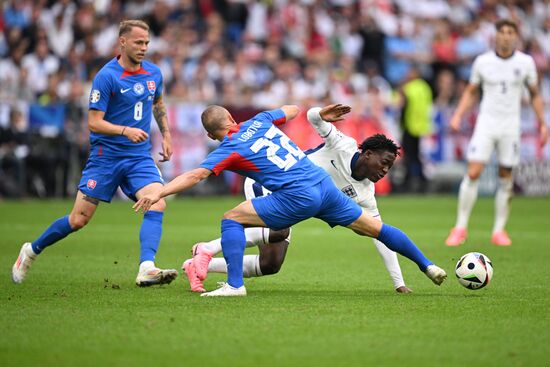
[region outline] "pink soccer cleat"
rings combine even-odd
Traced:
[[[467,232],[466,228],[454,227],[451,231],[445,242],[447,246],[458,246],[462,244],[466,241],[467,236]]]
[[[201,293],[206,291],[201,280],[197,277],[195,268],[194,263],[192,259],[187,259],[182,265],[184,277],[186,277],[190,285],[191,292],[197,292]]]
[[[502,230],[501,231],[497,231],[493,233],[492,238],[491,240],[494,245],[501,246],[509,246],[513,243],[512,242],[509,236],[506,231]]]
[[[208,266],[213,256],[214,255],[203,247],[204,243],[197,243],[192,247],[192,251],[193,261],[196,272],[196,274],[200,280],[206,279],[208,270]]]

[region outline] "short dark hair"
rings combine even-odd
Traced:
[[[141,20],[125,20],[119,23],[119,37],[124,35],[124,34],[128,33],[135,27],[141,28],[149,32],[149,28],[148,24]]]
[[[495,27],[497,31],[500,31],[502,27],[508,26],[514,29],[516,33],[519,33],[518,26],[516,22],[510,19],[500,19],[495,23]]]
[[[371,136],[364,140],[360,147],[361,151],[364,152],[367,150],[382,152],[386,151],[392,153],[396,156],[399,156],[401,147],[397,145],[394,141],[388,138],[382,134],[376,134]]]

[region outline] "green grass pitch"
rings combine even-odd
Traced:
[[[246,280],[248,298],[206,299],[189,292],[181,277],[171,285],[141,289],[134,285],[139,250],[138,239],[140,216],[133,213],[129,202],[102,204],[89,226],[45,251],[33,266],[25,283],[21,285],[11,284],[10,271],[22,242],[34,239],[56,218],[68,212],[73,204],[68,201],[48,201],[0,202],[0,255],[2,274],[0,278],[0,366],[419,366],[549,366],[550,356],[550,198],[515,198],[508,229],[515,244],[507,249],[489,245],[494,200],[482,197],[474,209],[468,243],[458,248],[448,248],[442,244],[455,218],[456,197],[394,197],[379,198],[379,207],[385,221],[401,228],[413,238],[426,255],[448,272],[450,278],[440,287],[435,286],[407,259],[399,257],[405,280],[415,293],[408,295],[396,294],[372,242],[342,228],[331,229],[319,220],[310,220],[295,226],[286,262],[278,275]],[[224,211],[238,203],[238,198],[179,198],[169,203],[157,265],[179,269],[194,242],[219,237],[219,219]],[[473,292],[461,287],[454,277],[454,266],[460,255],[471,251],[484,252],[494,263],[494,278],[487,288]],[[205,283],[211,291],[224,276],[212,275]]]

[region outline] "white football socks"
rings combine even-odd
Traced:
[[[246,247],[252,247],[267,244],[269,236],[269,229],[260,227],[254,227],[250,228],[245,228]],[[209,242],[208,242],[203,245],[205,249],[214,255],[216,255],[222,252],[221,239],[222,238],[218,238]]]
[[[400,267],[398,261],[396,253],[388,248],[381,242],[373,238],[374,245],[375,244],[379,254],[382,258],[386,268],[387,269],[394,284],[395,289],[405,285]]]
[[[259,255],[245,255],[243,258],[243,276],[246,278],[262,276],[259,261]],[[224,258],[219,257],[217,258],[213,258],[209,264],[208,268],[208,272],[223,273],[227,273],[227,266]]]
[[[499,178],[499,182],[495,198],[495,220],[493,229],[493,233],[504,230],[507,220],[509,216],[510,207],[510,203],[513,193],[513,181],[511,177],[509,178]]]
[[[150,270],[155,268],[155,265],[153,261],[143,261],[140,265],[139,267],[139,271],[140,273],[146,271]]]
[[[478,191],[478,180],[471,180],[468,175],[465,175],[461,183],[459,191],[458,201],[457,219],[455,227],[467,228],[470,215],[473,207],[477,199]]]
[[[251,228],[245,228],[246,247],[251,247],[264,245],[268,243],[269,239],[269,228],[253,227]],[[261,276],[262,275],[259,263],[259,255],[247,255],[243,257],[243,275],[245,278]],[[227,273],[227,266],[224,257],[218,257],[211,260],[208,267],[208,272],[223,273]],[[221,239],[218,238],[203,245],[207,250],[215,255],[222,252]]]

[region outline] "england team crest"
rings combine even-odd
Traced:
[[[147,87],[150,93],[153,94],[155,93],[156,89],[156,85],[155,81],[147,81]]]
[[[91,179],[90,178],[87,182],[87,188],[91,190],[93,190],[96,186],[97,182],[95,180]]]

